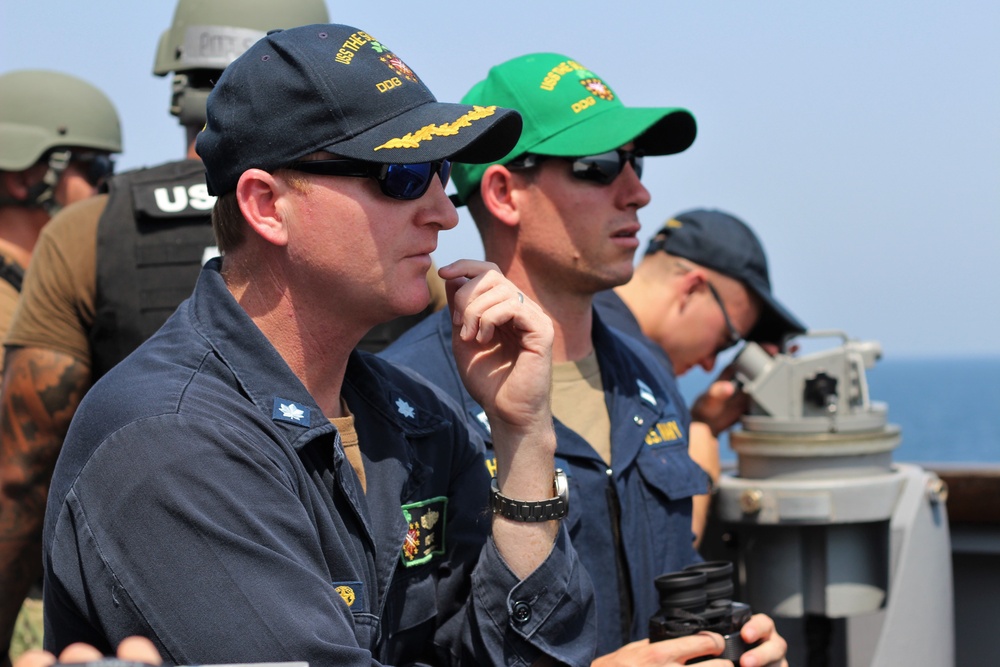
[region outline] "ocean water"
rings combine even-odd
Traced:
[[[901,426],[902,442],[893,453],[893,460],[920,462],[981,462],[1000,463],[1000,357],[975,358],[925,358],[881,359],[867,373],[871,400],[887,403],[889,422]],[[702,390],[708,381],[708,376],[700,373],[690,373],[681,380],[682,391],[689,401]],[[735,461],[735,455],[723,438],[721,454],[724,461]]]

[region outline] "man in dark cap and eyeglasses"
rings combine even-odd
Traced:
[[[806,331],[805,326],[773,296],[766,257],[761,241],[745,222],[721,210],[695,209],[673,216],[652,239],[630,282],[597,295],[594,302],[599,313],[610,325],[635,337],[656,357],[667,371],[679,376],[696,366],[712,372],[718,355],[744,339],[776,347],[786,339]],[[732,371],[728,368],[710,388],[692,404],[690,454],[717,482],[720,471],[718,435],[732,426],[748,408],[748,397],[731,383]],[[699,538],[706,522],[710,495],[695,497],[694,526]]]

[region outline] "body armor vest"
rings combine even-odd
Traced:
[[[92,376],[95,381],[153,334],[192,291],[204,261],[217,254],[210,216],[216,198],[208,194],[202,163],[196,160],[185,160],[116,175],[112,181],[107,206],[98,223],[95,322],[89,334],[92,357]]]

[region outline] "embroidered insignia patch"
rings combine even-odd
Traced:
[[[448,498],[443,496],[401,506],[408,528],[401,551],[401,560],[404,566],[410,567],[422,564],[430,560],[433,556],[443,554],[445,550],[445,528],[447,520],[446,513]]]
[[[654,406],[658,405],[656,399],[649,385],[640,379],[636,380],[639,391],[640,398]]]
[[[273,420],[287,422],[308,428],[311,424],[310,419],[310,409],[302,406],[292,401],[277,396],[273,398],[272,417]]]
[[[589,92],[595,96],[607,101],[611,101],[614,100],[614,95],[604,82],[597,78],[589,78],[587,79],[582,79],[580,82]]]
[[[680,441],[685,437],[676,420],[668,420],[670,421],[658,423],[649,430],[645,438],[645,443],[650,446]]]
[[[334,589],[352,611],[357,607],[358,612],[365,610],[364,591],[364,582],[354,581],[352,582],[333,582]]]
[[[472,111],[468,112],[453,122],[440,125],[432,124],[426,126],[401,138],[394,138],[379,146],[375,147],[375,151],[382,149],[404,148],[408,149],[420,147],[422,141],[430,141],[436,136],[456,136],[462,128],[470,127],[473,122],[494,115],[497,106],[480,107],[482,106],[475,106]]]

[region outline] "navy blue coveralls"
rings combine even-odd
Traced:
[[[673,369],[673,365],[664,349],[657,344],[643,333],[640,326],[633,313],[619,296],[612,290],[606,290],[596,294],[593,301],[594,309],[603,320],[606,325],[623,333],[640,342],[651,355],[659,361],[671,378],[676,378]]]
[[[691,496],[707,492],[707,475],[688,455],[687,431],[690,417],[672,380],[638,343],[604,326],[595,313],[592,337],[600,369],[611,426],[612,463],[610,467],[581,436],[556,420],[557,463],[568,475],[570,490],[569,515],[565,521],[574,546],[594,583],[598,617],[598,655],[605,655],[629,642],[648,637],[648,622],[659,606],[653,578],[700,560],[692,545]],[[422,321],[380,354],[388,359],[411,367],[459,401],[470,423],[476,425],[489,440],[488,426],[483,411],[462,385],[452,353],[450,312],[446,309]]]
[[[338,433],[288,366],[228,292],[213,259],[203,271],[194,292],[159,332],[100,381],[86,396],[74,420],[54,473],[44,530],[46,647],[57,651],[73,641],[86,641],[109,653],[127,635],[151,637],[168,663],[191,664],[303,660],[311,665],[434,664],[529,664],[544,653],[567,665],[588,664],[596,651],[593,591],[563,528],[549,558],[523,582],[508,570],[490,537],[489,484],[480,437],[470,433],[445,398],[409,373],[365,352],[351,355],[342,394],[355,416],[367,480],[367,496],[343,451]]]

